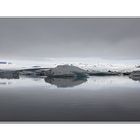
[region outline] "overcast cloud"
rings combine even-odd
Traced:
[[[140,19],[0,19],[0,58],[18,58],[16,59],[23,58],[34,58],[43,57],[41,58],[48,57],[97,57],[111,59],[140,59]]]

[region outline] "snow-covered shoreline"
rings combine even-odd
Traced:
[[[110,71],[123,72],[131,72],[136,70],[140,70],[140,68],[136,68],[140,65],[140,60],[109,60],[93,58],[45,58],[47,59],[33,60],[1,60],[0,62],[8,62],[5,64],[0,64],[0,69],[5,70],[5,69],[12,70],[26,69],[33,68],[53,68],[57,66],[58,65],[67,65],[65,64],[71,65],[71,64],[78,67],[83,69],[86,70],[93,71],[97,71],[106,72],[110,70]]]

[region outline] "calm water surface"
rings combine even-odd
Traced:
[[[109,76],[99,77],[94,76],[87,79],[76,79],[68,78],[70,79],[55,78],[51,79],[47,78],[38,78],[20,77],[20,79],[0,79],[0,121],[140,121],[140,81],[135,81],[126,76]]]

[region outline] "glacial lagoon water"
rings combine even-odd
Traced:
[[[131,79],[127,76],[93,76],[86,79],[60,78],[47,78],[39,77],[35,78],[31,77],[20,77],[16,79],[0,79],[0,121],[140,121],[140,81],[135,81]]]

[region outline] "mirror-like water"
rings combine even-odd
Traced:
[[[126,76],[94,76],[87,79],[61,78],[46,78],[40,77],[36,78],[30,77],[21,77],[13,79],[0,79],[0,121],[140,121],[140,81],[135,81]]]

